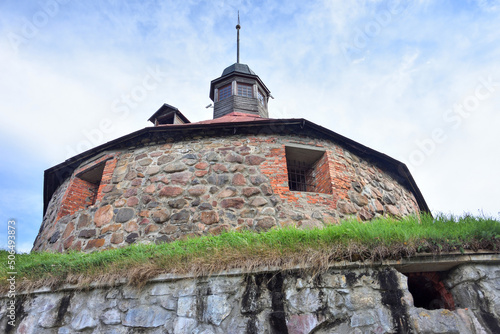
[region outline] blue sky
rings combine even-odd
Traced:
[[[19,251],[29,251],[42,221],[43,171],[82,151],[149,125],[146,121],[164,102],[176,106],[192,121],[210,119],[212,110],[204,107],[211,102],[208,96],[210,82],[236,59],[235,27],[237,9],[241,17],[241,62],[248,64],[268,86],[275,98],[269,103],[270,118],[306,118],[406,163],[433,212],[483,214],[499,218],[500,212],[500,149],[500,61],[500,0],[442,1],[157,1],[100,1],[50,0],[23,2],[8,0],[0,3],[0,141],[0,248],[6,245],[6,223],[11,217],[17,219]]]

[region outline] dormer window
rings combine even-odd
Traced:
[[[239,96],[250,97],[250,98],[253,97],[252,90],[252,85],[240,83],[237,83],[237,93]]]
[[[148,121],[152,122],[155,126],[171,124],[185,124],[190,122],[177,108],[165,103],[150,117]]]
[[[223,100],[231,96],[231,84],[227,84],[229,85],[224,86],[219,89],[219,101]]]

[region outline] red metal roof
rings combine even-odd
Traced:
[[[249,114],[240,112],[232,112],[221,117],[215,119],[211,119],[202,121],[183,124],[181,125],[186,125],[191,126],[197,124],[205,124],[228,123],[247,122],[254,121],[265,120],[269,120],[269,118],[263,118],[258,115]],[[165,124],[163,125],[157,125],[161,127],[164,126],[170,126],[175,125],[173,124]],[[179,124],[174,124],[178,126]]]

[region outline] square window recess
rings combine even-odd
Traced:
[[[85,189],[82,195],[87,195],[85,206],[89,206],[95,204],[99,187],[102,177],[105,166],[105,162],[102,162],[93,167],[86,170],[76,175],[80,179],[84,181],[84,185]]]
[[[430,310],[442,309],[455,310],[455,304],[454,299],[450,292],[445,287],[442,281],[447,277],[447,272],[413,272],[405,274],[408,278],[408,288],[414,299],[414,306]]]
[[[313,147],[309,148],[306,146],[285,146],[287,166],[288,178],[288,184],[291,191],[311,192],[322,193],[332,193],[331,181],[329,173],[328,160],[325,153],[325,150]]]

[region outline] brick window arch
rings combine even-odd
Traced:
[[[78,211],[93,205],[103,197],[102,188],[111,182],[113,172],[117,162],[115,155],[107,155],[78,169],[74,172],[69,184],[62,199],[60,208],[56,220],[68,215],[73,214]]]

